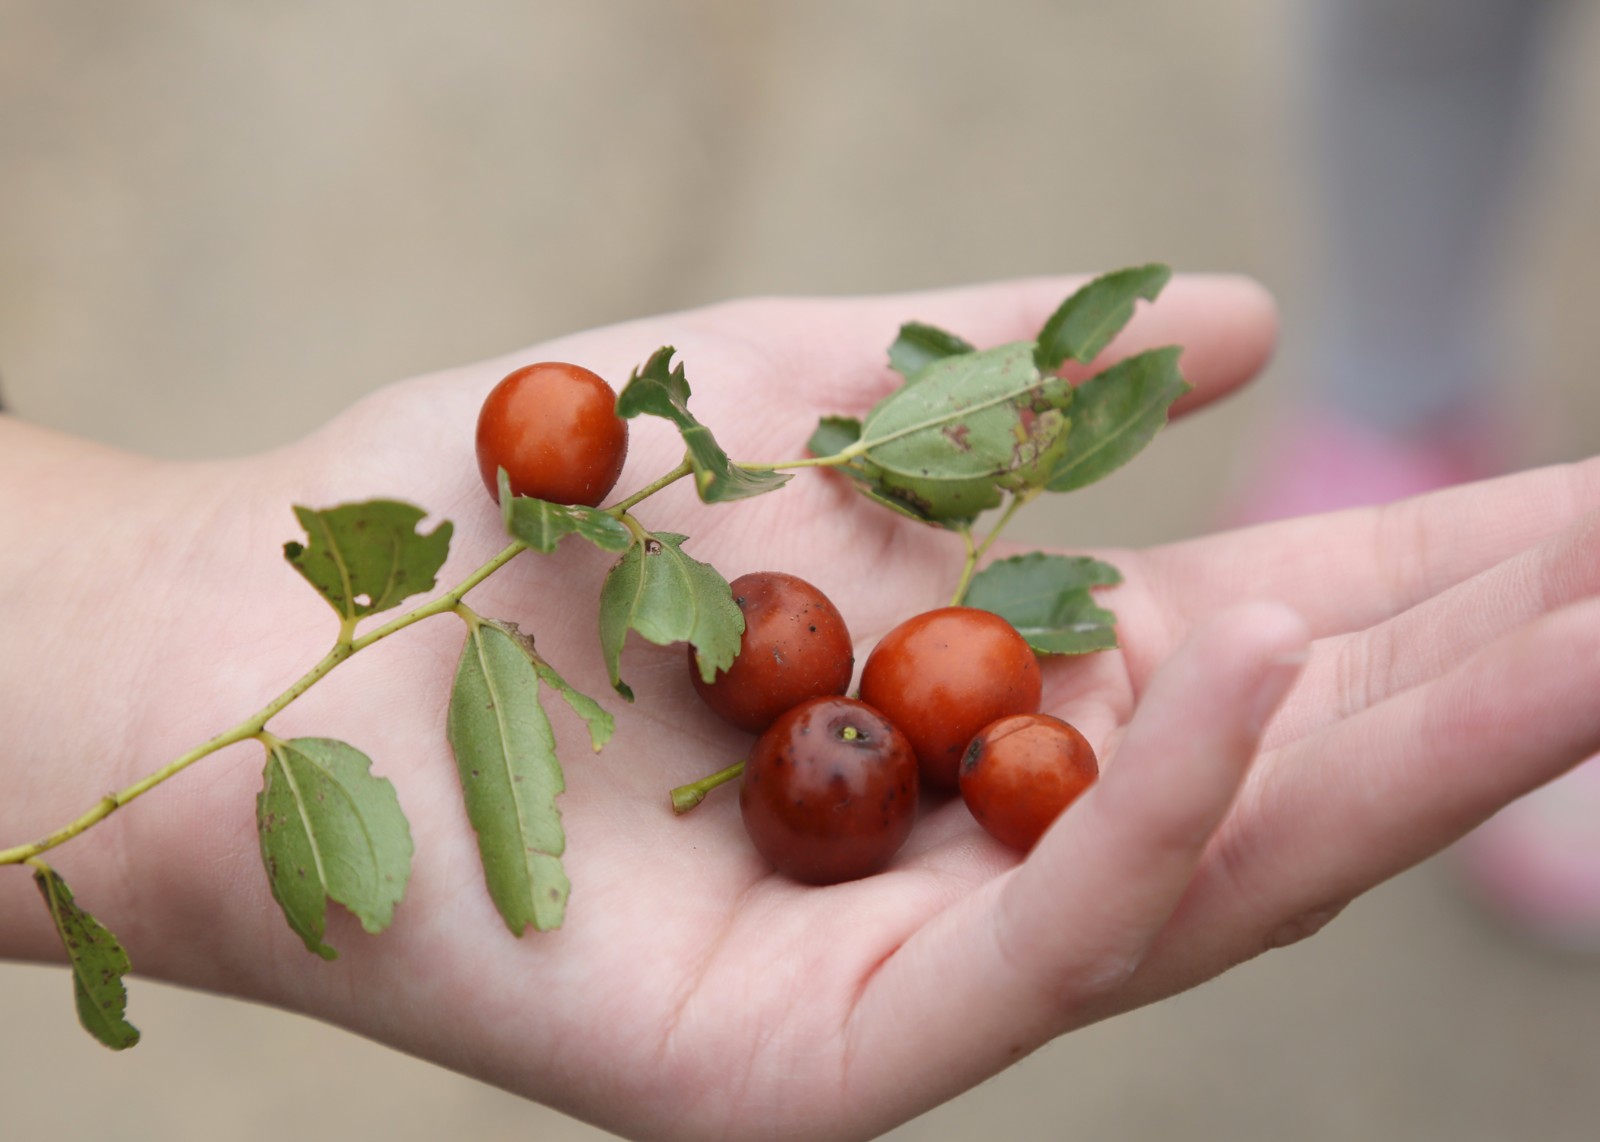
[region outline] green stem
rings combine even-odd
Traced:
[[[197,746],[142,779],[117,792],[108,794],[77,818],[34,842],[0,850],[0,865],[32,862],[37,856],[76,837],[132,801],[206,757],[238,742],[265,736],[265,725],[350,656],[393,634],[433,615],[459,610],[463,595],[527,548],[515,541],[470,574],[451,590],[357,639],[352,637],[354,624],[351,620],[342,621],[339,639],[326,655],[275,698],[242,722]]]
[[[772,471],[818,467],[837,467],[848,463],[856,457],[865,453],[866,449],[857,445],[853,445],[837,453],[821,457],[808,457],[773,463],[739,463],[739,467],[753,471]]]
[[[1031,488],[1022,492],[1014,493],[996,524],[979,544],[974,544],[971,529],[962,529],[962,534],[967,550],[964,566],[950,605],[959,606],[963,604],[978,566],[1005,528],[1013,519],[1018,511],[1038,494],[1039,489]]]
[[[746,762],[742,760],[733,765],[693,782],[674,788],[671,792],[671,801],[675,813],[684,814],[699,805],[709,791],[721,785],[736,779],[744,772]]]
[[[676,467],[664,475],[606,510],[606,512],[620,519],[639,503],[691,473],[693,468],[687,455]]]

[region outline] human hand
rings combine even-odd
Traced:
[[[731,798],[714,798],[685,821],[670,814],[665,790],[739,755],[749,740],[715,723],[691,699],[680,651],[630,644],[623,665],[639,697],[601,757],[568,757],[565,812],[574,900],[562,931],[512,940],[488,902],[440,728],[459,632],[431,622],[362,655],[284,715],[280,732],[342,735],[365,749],[397,784],[419,847],[412,888],[393,929],[377,940],[335,923],[336,963],[312,962],[269,903],[253,840],[254,764],[214,763],[84,838],[78,894],[123,934],[140,971],[302,1010],[622,1131],[660,1136],[863,1136],[910,1117],[1073,1027],[1179,991],[1322,920],[1347,899],[1441,847],[1499,804],[1600,746],[1592,706],[1597,618],[1592,604],[1595,528],[1563,530],[1600,499],[1600,472],[1546,472],[1393,509],[1286,524],[1110,558],[1127,578],[1105,601],[1118,612],[1123,650],[1047,666],[1046,706],[1081,725],[1101,750],[1106,775],[1023,862],[986,839],[957,802],[932,806],[889,873],[821,890],[776,877],[748,849]],[[216,513],[203,545],[139,553],[138,584],[183,576],[183,605],[107,608],[139,616],[132,643],[102,639],[72,685],[126,696],[142,717],[136,742],[103,709],[45,706],[45,726],[24,730],[25,756],[89,756],[93,742],[115,741],[106,785],[143,770],[259,704],[321,650],[325,609],[272,553],[291,521],[286,506],[398,494],[455,519],[459,532],[447,580],[499,547],[498,515],[478,484],[469,444],[478,400],[513,363],[568,358],[618,378],[661,343],[677,344],[696,387],[696,411],[739,459],[796,456],[817,413],[862,410],[893,380],[876,362],[901,319],[930,319],[986,344],[1031,335],[1067,288],[1057,281],[867,302],[753,302],[582,335],[498,362],[386,389],[299,446],[235,464],[179,469],[100,459],[151,504],[126,526],[184,535],[200,509]],[[676,488],[641,508],[651,526],[690,534],[689,550],[730,576],[764,567],[790,570],[824,586],[861,637],[946,598],[960,563],[952,537],[891,517],[823,474],[804,473],[775,497],[707,509]],[[1272,338],[1270,307],[1246,284],[1179,280],[1112,351],[1182,342],[1194,406],[1247,378]],[[607,690],[593,635],[601,555],[566,547],[554,557],[522,560],[472,596],[482,611],[524,623],[559,669],[592,694]],[[682,443],[639,423],[622,491],[671,466]],[[24,803],[75,809],[83,787],[57,768]],[[1258,733],[1313,635],[1310,659],[1257,754]],[[41,955],[43,934],[5,933],[13,948]],[[0,691],[8,704],[28,681],[17,671]],[[93,902],[125,882],[129,894],[110,908]]]

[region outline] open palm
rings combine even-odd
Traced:
[[[188,801],[128,819],[121,850],[147,869],[130,945],[142,970],[303,1010],[626,1133],[684,1138],[869,1136],[950,1097],[1065,1031],[1190,987],[1265,949],[1310,933],[1354,896],[1437,851],[1502,805],[1600,748],[1600,602],[1600,466],[1592,463],[1452,491],[1389,508],[1294,521],[1142,551],[1099,552],[1126,575],[1102,600],[1119,615],[1120,651],[1046,663],[1045,707],[1080,726],[1100,750],[1105,775],[1024,860],[986,838],[958,801],[928,800],[909,844],[884,874],[818,889],[773,874],[747,843],[730,790],[681,819],[670,813],[668,789],[738,759],[750,743],[695,704],[682,650],[629,642],[621,667],[638,701],[612,700],[595,640],[596,596],[609,557],[571,541],[553,556],[525,556],[470,596],[479,611],[518,622],[567,678],[618,713],[616,739],[592,758],[577,720],[552,710],[564,753],[571,904],[562,930],[512,939],[489,903],[443,736],[443,709],[461,629],[436,619],[365,653],[283,715],[277,733],[343,736],[367,751],[398,788],[417,841],[416,874],[392,931],[373,939],[336,916],[332,965],[308,957],[270,905],[250,826],[256,770],[222,764]],[[1039,281],[892,299],[748,302],[584,334],[507,359],[390,387],[293,448],[181,479],[193,498],[230,499],[222,533],[242,541],[196,558],[186,573],[218,583],[209,603],[161,629],[172,656],[196,633],[238,650],[234,669],[207,689],[206,715],[245,714],[315,656],[329,621],[290,569],[264,559],[261,537],[291,524],[286,504],[405,497],[456,522],[448,582],[504,543],[471,457],[471,427],[484,392],[510,367],[538,359],[571,359],[619,380],[663,343],[677,346],[694,388],[693,408],[737,460],[797,457],[818,414],[863,412],[894,383],[881,354],[901,320],[931,320],[983,345],[1031,337],[1071,283]],[[637,509],[649,527],[690,535],[685,550],[731,577],[760,568],[791,571],[821,586],[842,610],[862,652],[897,620],[946,601],[960,568],[959,541],[884,512],[828,473],[804,472],[777,494],[709,508],[677,485]],[[1272,311],[1255,287],[1234,280],[1179,279],[1110,351],[1183,343],[1191,409],[1249,379],[1271,348]],[[671,425],[637,422],[620,492],[640,486],[678,461],[682,445]],[[144,683],[147,708],[178,708],[207,668]]]

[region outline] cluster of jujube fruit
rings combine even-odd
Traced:
[[[728,668],[705,680],[689,648],[690,679],[705,706],[733,726],[758,736],[743,767],[740,803],[745,828],[758,851],[779,871],[807,883],[831,883],[861,877],[884,868],[910,835],[922,789],[960,793],[979,823],[1000,841],[1024,851],[1032,847],[1055,817],[1097,778],[1094,750],[1074,727],[1040,711],[1042,673],[1033,649],[1007,620],[986,610],[953,605],[912,616],[883,637],[864,664],[857,698],[845,696],[854,675],[853,641],[841,613],[817,587],[793,575],[771,571],[746,574],[729,584],[745,623],[739,653]],[[627,422],[615,413],[615,393],[601,377],[576,365],[542,362],[514,371],[491,390],[479,416],[476,451],[485,485],[497,496],[501,469],[513,493],[564,504],[598,505],[615,485],[627,452]]]
[[[760,734],[745,764],[740,800],[744,823],[754,845],[774,867],[800,881],[830,883],[865,876],[886,866],[911,833],[921,789],[960,793],[978,822],[999,840],[1025,852],[1059,814],[1095,780],[1098,770],[1093,750],[1075,727],[1039,710],[1042,678],[1034,651],[1006,619],[985,610],[955,605],[918,614],[898,625],[877,644],[864,665],[857,698],[847,697],[854,659],[851,639],[837,610],[819,589],[781,572],[758,572],[736,579],[731,587],[747,618],[739,657],[707,685],[690,663],[695,686],[711,709],[738,727]],[[741,716],[762,710],[764,719]]]

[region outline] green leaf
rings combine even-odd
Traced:
[[[864,487],[873,498],[915,519],[956,529],[970,524],[983,512],[1000,505],[1002,494],[995,477],[954,480],[933,476],[923,477],[886,471],[867,463],[860,466]]]
[[[391,781],[370,774],[370,758],[343,741],[305,737],[287,741],[269,737],[262,792],[257,797],[257,820],[261,851],[271,889],[289,924],[310,950],[326,959],[336,958],[336,950],[322,942],[329,899],[353,912],[368,933],[379,933],[389,925],[409,879],[413,846],[408,824]]]
[[[1037,651],[1048,654],[1079,654],[1116,647],[1115,616],[1095,603],[1090,594],[1091,589],[1121,583],[1121,574],[1111,565],[1089,557],[1071,557],[1034,553],[997,561],[973,577],[965,601],[967,605],[990,611],[1009,620]]]
[[[1160,264],[1150,264],[1117,271],[1095,278],[1070,296],[1045,323],[1038,338],[1036,362],[1041,372],[1053,375],[1067,360],[1091,363],[1133,316],[1136,299],[1154,301],[1171,277],[1170,268]]]
[[[562,538],[574,533],[603,550],[622,552],[632,543],[632,536],[625,525],[607,512],[587,506],[556,504],[530,497],[511,495],[507,473],[502,468],[499,472],[499,500],[506,529],[509,535],[541,553],[552,553]]]
[[[1043,429],[1060,430],[1060,420],[1046,422],[1038,414],[1063,407],[1073,399],[1072,386],[1056,378],[1043,378],[1033,364],[1031,343],[1020,342],[933,362],[922,372],[917,383],[894,392],[872,409],[863,425],[862,436],[870,462],[886,471],[926,479],[961,480],[1002,475],[1030,462],[1049,441],[1037,435]]]
[[[554,687],[569,707],[586,723],[594,752],[600,752],[614,734],[615,719],[592,698],[574,688],[538,653],[534,637],[520,630],[515,622],[484,618],[482,622],[492,625],[512,638],[528,657],[540,679],[546,685]]]
[[[862,426],[858,419],[841,416],[828,416],[820,419],[806,446],[807,451],[812,455],[818,457],[834,456],[857,443],[861,436]]]
[[[346,622],[392,608],[408,597],[431,590],[448,553],[452,526],[447,520],[425,536],[415,530],[427,513],[403,502],[377,500],[320,510],[297,506],[293,510],[308,535],[308,545],[292,541],[284,545],[285,556]]]
[[[54,870],[38,862],[34,867],[34,879],[46,903],[67,955],[73,978],[76,1009],[80,1023],[97,1041],[116,1051],[137,1045],[141,1033],[125,1019],[127,997],[124,979],[131,969],[129,957],[112,933],[76,903],[67,885]]]
[[[705,503],[724,502],[756,496],[779,488],[791,478],[787,473],[754,470],[734,464],[706,428],[687,409],[690,390],[682,365],[670,366],[675,349],[665,346],[654,353],[642,368],[634,372],[617,400],[616,412],[627,419],[648,413],[676,423],[685,443],[699,497]]]
[[[565,788],[550,721],[538,702],[539,675],[520,641],[492,623],[472,624],[458,667],[447,716],[447,736],[455,757],[468,816],[475,831],[489,894],[510,931],[520,938],[530,924],[540,932],[561,925],[570,886],[560,861],[566,839],[555,799]]]
[[[908,380],[914,378],[928,365],[937,360],[973,352],[975,347],[958,336],[933,326],[917,322],[910,322],[901,326],[896,340],[889,349],[889,366]]]
[[[714,568],[681,552],[685,536],[659,533],[632,547],[610,571],[602,588],[600,603],[600,641],[612,685],[631,702],[632,690],[620,679],[620,655],[630,628],[658,646],[687,641],[694,647],[698,668],[704,681],[712,682],[717,671],[727,669],[738,653],[744,626],[743,613],[733,601],[730,585]]]
[[[971,519],[1000,502],[1002,488],[1036,487],[1054,470],[1070,420],[1060,411],[1074,399],[1072,387],[1060,378],[1042,376],[1034,365],[1031,343],[1020,342],[934,361],[922,370],[915,384],[898,389],[872,409],[861,428],[862,462],[856,465],[858,477],[884,497],[904,503],[914,515],[944,523]]]
[[[1056,466],[1047,484],[1049,491],[1061,492],[1079,488],[1105,477],[1140,452],[1166,423],[1171,403],[1191,389],[1178,370],[1180,347],[1165,347],[1129,357],[1078,386],[1065,456]]]

